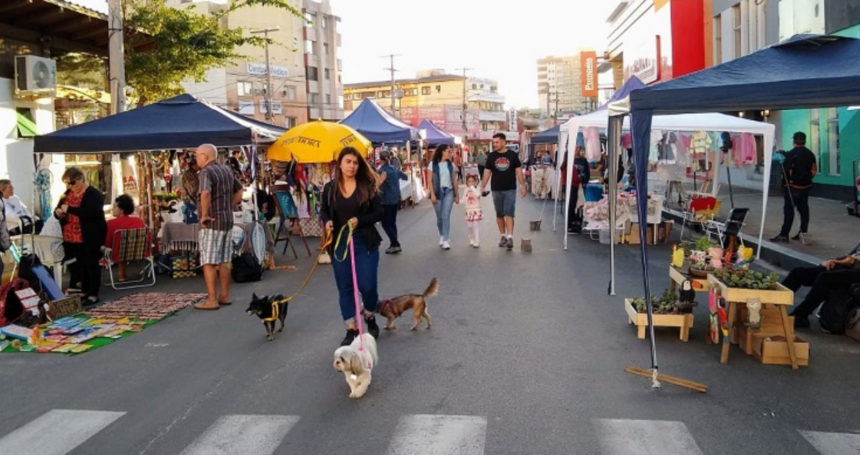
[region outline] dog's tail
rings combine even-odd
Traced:
[[[439,282],[437,278],[433,277],[429,285],[422,295],[424,299],[437,295],[439,286]]]

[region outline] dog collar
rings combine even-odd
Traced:
[[[382,303],[379,309],[379,314],[383,314],[385,307],[388,306],[392,307],[392,314],[394,313],[393,308],[393,303],[391,299],[387,299],[382,302]]]

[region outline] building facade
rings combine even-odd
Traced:
[[[305,60],[307,87],[308,118],[338,121],[344,118],[344,102],[342,78],[342,65],[339,56],[342,38],[337,28],[340,18],[334,15],[329,0],[316,1],[312,0],[303,0],[303,11],[308,22],[304,26]]]
[[[586,100],[582,95],[581,84],[581,60],[580,55],[561,57],[547,57],[537,60],[537,66],[538,90],[539,104],[545,116],[559,119],[559,112],[583,111],[587,111]]]
[[[505,97],[498,92],[498,83],[491,79],[448,74],[441,70],[427,70],[419,72],[415,78],[394,80],[395,97],[392,102],[392,81],[382,81],[348,84],[344,85],[344,103],[346,116],[366,98],[376,99],[381,106],[405,122],[415,126],[423,119],[430,120],[445,131],[463,138],[468,142],[489,142],[495,132],[504,131],[509,123],[504,109]]]
[[[237,9],[223,19],[223,26],[231,28],[243,27],[248,31],[279,28],[267,34],[276,44],[269,45],[269,70],[271,74],[271,115],[267,108],[267,67],[264,47],[245,46],[237,50],[239,54],[246,56],[245,60],[232,66],[207,70],[205,82],[188,81],[182,85],[188,93],[211,103],[253,118],[288,128],[308,121],[308,86],[305,74],[305,57],[302,49],[305,33],[304,20],[280,8],[261,6]],[[225,8],[225,4],[213,1],[194,1],[193,5],[198,13],[211,14],[221,11]],[[178,7],[188,7],[192,3],[186,0],[169,0],[169,4]],[[288,0],[296,10],[303,10],[302,0]]]
[[[818,172],[812,194],[819,197],[852,202],[856,196],[854,175],[858,170],[860,155],[855,149],[860,142],[860,111],[843,107],[782,111],[781,140],[784,149],[791,148],[791,137],[796,130],[807,134],[807,146],[818,158]],[[860,0],[782,0],[779,5],[779,33],[781,40],[800,33],[827,34],[860,38]]]

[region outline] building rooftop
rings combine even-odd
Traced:
[[[438,75],[419,78],[401,79],[396,79],[395,84],[406,84],[427,83],[451,81],[457,80],[460,81],[464,79],[464,77],[460,75]],[[355,83],[344,83],[344,90],[367,88],[371,88],[391,85],[391,81],[389,80]]]

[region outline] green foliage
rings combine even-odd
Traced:
[[[288,0],[231,0],[222,11],[213,15],[206,15],[196,12],[193,6],[180,9],[167,6],[166,0],[126,0],[126,27],[143,33],[129,33],[126,38],[126,83],[135,90],[141,105],[151,103],[182,93],[181,81],[190,80],[203,83],[207,69],[229,66],[244,57],[238,51],[241,46],[248,45],[260,47],[273,41],[260,36],[250,35],[242,28],[228,28],[223,26],[225,17],[237,10],[244,8],[267,6],[286,10],[298,17],[302,17],[301,12],[290,5]]]
[[[106,79],[106,61],[98,57],[86,54],[72,53],[56,56],[57,66],[57,84],[94,90],[108,90],[108,85]]]
[[[734,288],[760,290],[764,290],[771,289],[779,280],[779,275],[774,273],[767,275],[762,272],[747,269],[731,267],[728,267],[714,272],[714,276],[729,287]]]

